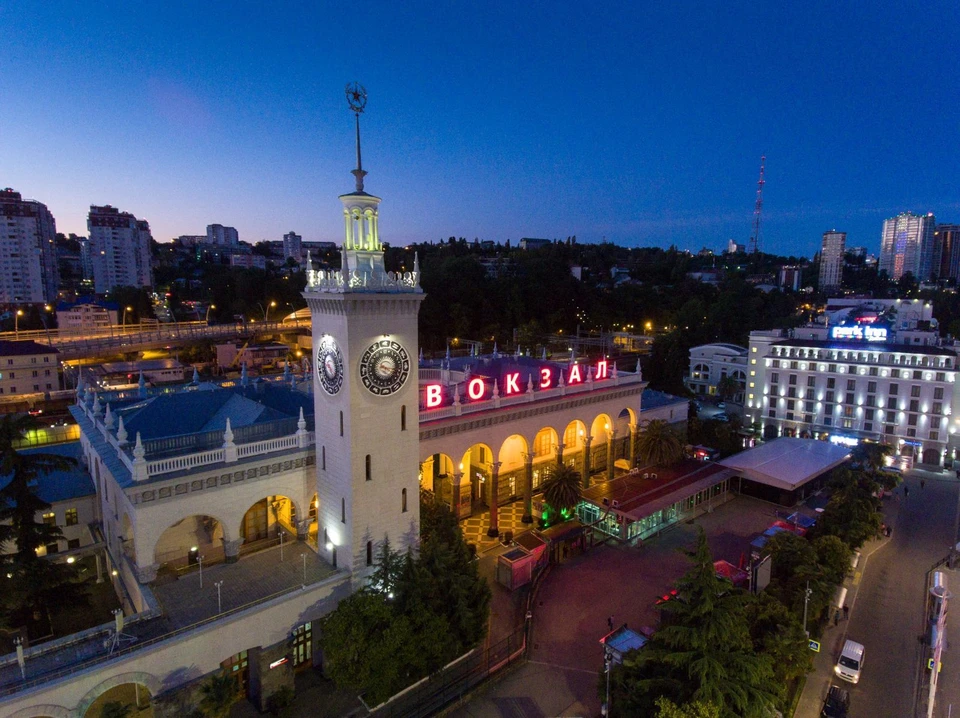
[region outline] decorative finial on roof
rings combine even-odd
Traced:
[[[246,362],[243,362],[241,370],[241,386],[245,387],[248,386],[248,380],[247,367]]]
[[[533,383],[532,374],[528,374],[527,391],[527,393],[531,393],[534,391],[534,387]]]
[[[493,347],[493,351],[492,355],[494,359],[500,358],[499,357],[499,355],[498,348],[496,340]]]
[[[414,276],[414,286],[419,288],[420,282],[420,269],[419,265],[418,252],[415,252],[414,266],[413,270]]]
[[[303,408],[301,405],[299,412],[299,416],[297,426],[299,431],[304,431],[306,428],[306,423],[303,412]]]
[[[541,359],[544,361],[548,360],[547,359],[547,350],[545,346],[544,346],[542,350]]]
[[[138,389],[138,393],[141,398],[144,398],[146,395],[146,383],[142,368],[139,373]]]
[[[419,355],[418,362],[421,366],[423,363],[424,359],[424,355],[422,347],[421,347],[419,351]]]
[[[114,422],[109,401],[106,405],[106,411],[105,415],[104,426],[108,429],[114,428],[113,427]]]
[[[289,360],[285,360],[284,365],[283,379],[288,382],[291,375],[290,364]]]
[[[451,357],[451,353],[449,343],[446,348],[445,358],[448,362],[449,361]]]
[[[135,460],[143,460],[145,456],[145,450],[142,443],[141,438],[139,430],[136,435],[135,445],[133,453]]]
[[[123,415],[120,415],[116,437],[118,442],[121,446],[126,444],[128,439],[128,434],[124,426]]]
[[[495,379],[493,391],[493,397],[497,399],[500,395],[499,387],[498,386],[498,381],[499,380]]]
[[[227,416],[225,430],[223,435],[224,441],[224,445],[233,445],[234,441],[234,435],[231,426],[230,418]]]
[[[192,380],[192,384],[197,385],[200,383],[199,375],[198,370],[195,366],[194,368]]]
[[[615,359],[612,363],[611,370],[611,374],[613,378],[617,378],[618,374],[618,372],[616,360]]]
[[[351,172],[355,176],[356,184],[356,192],[364,192],[364,185],[363,181],[364,177],[367,173],[362,169],[359,119],[359,115],[364,112],[365,107],[367,100],[367,93],[364,87],[356,82],[347,84],[345,91],[350,110],[354,112],[356,120],[356,142],[357,168]]]
[[[95,397],[92,409],[94,416],[99,416],[102,409],[102,404],[101,406],[99,395],[95,394]]]

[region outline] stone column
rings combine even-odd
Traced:
[[[532,512],[532,493],[533,471],[533,453],[525,453],[524,458],[523,495],[524,505],[524,512],[521,521],[528,524],[533,523]]]
[[[156,578],[159,567],[158,562],[144,566],[137,566],[136,569],[138,582],[142,584],[147,584],[153,582]]]
[[[489,537],[495,537],[499,536],[498,519],[499,470],[501,462],[492,462],[491,482],[490,521],[490,527],[487,533]]]
[[[309,529],[312,519],[308,518],[298,521],[296,526],[297,532],[297,540],[303,542],[307,541],[309,537]]]
[[[454,472],[453,477],[451,502],[452,502],[451,510],[458,522],[460,518],[459,509],[461,501],[461,482],[464,474],[458,472]]]
[[[223,542],[225,558],[225,563],[231,564],[239,561],[239,554],[240,548],[244,541],[243,537],[228,541]]]
[[[583,465],[582,480],[584,489],[588,489],[590,485],[591,458],[591,451],[592,437],[588,435],[584,437],[584,450]]]
[[[614,478],[614,463],[613,440],[616,432],[610,429],[607,434],[607,442],[606,473],[608,482]]]
[[[637,431],[636,425],[630,425],[629,429],[630,433],[628,452],[629,450],[629,462],[631,469],[636,468],[636,453]]]
[[[557,444],[556,451],[556,462],[558,467],[563,467],[563,456],[564,444],[561,442]]]

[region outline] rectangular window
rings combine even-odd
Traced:
[[[816,377],[814,376],[811,376],[807,377],[807,386],[810,387],[815,387],[816,381]]]
[[[914,380],[918,380],[922,379],[922,372],[920,371],[914,371],[913,374],[913,378]]]
[[[824,425],[827,426],[831,426],[832,424],[832,417],[828,416],[825,416],[823,420]]]
[[[833,391],[827,391],[826,394],[826,402],[829,403],[833,403],[834,401],[834,396],[835,396]]]
[[[873,431],[873,424],[870,422],[865,422],[864,427],[864,431]]]
[[[907,436],[910,437],[916,437],[916,429],[914,428],[908,428],[907,431]]]
[[[68,539],[67,546],[68,550],[71,550],[80,548],[80,539],[78,538],[76,539]]]
[[[932,413],[936,415],[942,414],[942,403],[936,402],[933,405]]]
[[[59,546],[58,542],[54,542],[45,546],[47,555],[55,554],[59,553]]]
[[[42,514],[43,523],[49,526],[56,526],[56,513],[52,512]]]
[[[835,378],[831,378],[833,377],[827,379],[827,388],[830,389],[834,389],[835,387]]]
[[[804,405],[804,411],[813,413],[814,409],[814,403],[811,401],[807,401]]]
[[[877,382],[873,381],[869,382],[868,383],[867,389],[868,393],[872,394],[876,393],[877,387]]]
[[[869,421],[873,420],[875,416],[875,410],[873,409],[866,409],[865,412],[865,419]]]
[[[847,392],[845,395],[845,403],[848,404],[853,404],[854,402],[854,393],[852,392]]]
[[[878,376],[878,368],[876,367],[871,367],[869,370],[869,375],[872,376]]]
[[[804,415],[803,421],[806,423],[813,423],[813,419],[812,415],[807,414],[809,415]]]
[[[850,380],[847,380],[847,385],[846,387],[848,391],[852,391],[855,390],[856,384],[856,380],[852,379],[848,379]]]
[[[371,455],[367,454],[365,457],[365,477],[366,481],[371,481],[372,477],[371,474]]]
[[[919,397],[921,392],[921,387],[918,385],[913,385],[911,388],[911,396],[914,397]]]
[[[774,371],[771,375],[771,384],[775,384],[779,382],[779,373]]]
[[[939,387],[934,389],[934,399],[937,400],[941,400],[943,399],[944,391],[942,387]]]
[[[892,369],[891,372],[891,377],[894,378],[899,378],[900,376],[900,370],[898,369]]]
[[[837,365],[835,364],[829,364],[828,369],[828,371],[832,373],[836,373],[837,369]]]
[[[793,421],[794,420],[794,416],[793,412],[788,411],[786,415],[786,419],[789,421]]]
[[[941,382],[945,381],[945,373],[943,372],[937,372],[936,375],[936,381]]]
[[[888,391],[889,395],[893,396],[897,396],[898,394],[898,384],[894,383],[891,383]]]
[[[938,440],[939,433],[936,431],[931,431],[930,430],[929,435],[930,440],[934,440],[934,441]]]
[[[894,425],[889,424],[884,426],[884,433],[888,435],[893,435],[894,433]]]
[[[914,427],[917,426],[917,415],[915,414],[911,414],[909,415],[908,416],[908,426]]]
[[[919,401],[915,399],[910,401],[909,407],[909,411],[914,412],[920,411],[919,410]]]
[[[776,419],[776,409],[771,408],[768,412],[768,417],[772,419]]]
[[[794,387],[797,383],[797,375],[795,374],[790,374],[789,377],[789,385]]]
[[[78,521],[78,513],[76,508],[72,508],[65,511],[65,525],[70,526],[77,525]]]

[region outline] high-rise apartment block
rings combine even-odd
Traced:
[[[285,260],[291,258],[295,259],[299,264],[302,254],[302,236],[292,231],[285,234],[283,238],[283,255]]]
[[[833,230],[823,233],[820,259],[819,282],[819,288],[821,292],[840,288],[842,284],[842,271],[844,262],[846,233]]]
[[[45,205],[33,200],[23,200],[21,194],[7,187],[0,191],[0,302],[21,304],[53,302],[56,298],[59,281],[55,239],[56,231],[55,220]]]
[[[229,246],[233,247],[237,246],[239,242],[237,229],[233,227],[229,227],[218,224],[212,224],[207,226],[207,243],[219,246]]]
[[[148,222],[138,219],[128,212],[122,212],[111,206],[91,206],[88,217],[89,253],[93,271],[94,289],[97,293],[106,293],[118,286],[152,287],[153,283],[150,242],[151,236]]]
[[[944,279],[960,279],[960,225],[954,224],[939,224],[934,231],[934,240],[940,257],[939,278]]]
[[[886,272],[891,279],[898,280],[905,274],[910,273],[919,281],[925,281],[936,276],[939,270],[939,258],[935,256],[934,228],[935,220],[933,213],[918,215],[911,212],[905,212],[884,221],[881,243],[881,249],[879,269]]]

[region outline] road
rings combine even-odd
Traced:
[[[797,718],[815,718],[831,681],[846,688],[851,692],[850,718],[914,717],[915,706],[925,707],[926,672],[923,668],[927,647],[921,642],[927,630],[924,613],[927,573],[933,564],[945,556],[950,548],[957,508],[958,480],[951,474],[913,470],[905,479],[910,495],[904,500],[900,489],[899,496],[885,501],[893,532],[890,541],[867,545],[858,571],[848,583],[849,620],[828,628],[823,637],[821,654],[816,659],[816,672],[809,677],[796,714]],[[860,683],[854,686],[836,679],[831,671],[846,637],[865,645],[864,666]],[[941,677],[942,695],[960,706],[960,665],[950,665],[946,657]],[[935,715],[947,715],[948,700],[943,700]],[[950,572],[949,581],[960,591],[960,577]],[[960,640],[959,626],[947,634]],[[924,709],[916,715],[927,715]]]

